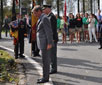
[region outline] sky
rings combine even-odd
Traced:
[[[7,5],[10,6],[11,1],[10,3],[11,0],[6,1],[8,2]]]

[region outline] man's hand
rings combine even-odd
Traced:
[[[52,45],[50,44],[47,45],[47,50],[51,49],[52,47]]]

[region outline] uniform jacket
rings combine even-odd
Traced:
[[[57,28],[57,20],[54,14],[51,12],[48,16],[50,20],[51,24],[51,28],[53,33],[53,39],[56,43],[58,41],[58,37]]]

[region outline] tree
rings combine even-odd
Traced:
[[[80,9],[79,4],[79,0],[78,0],[77,4],[78,2],[78,12],[80,12],[79,7]]]
[[[100,0],[98,0],[98,9],[100,9]]]
[[[1,0],[1,16],[0,27],[0,40],[1,38],[1,33],[3,22],[3,0]]]
[[[85,13],[85,0],[83,0],[83,13]]]
[[[43,0],[36,0],[38,5],[43,5]]]
[[[57,0],[57,12],[58,18],[60,16],[59,13],[59,0]]]

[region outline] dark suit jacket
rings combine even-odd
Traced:
[[[57,20],[54,14],[51,12],[48,16],[50,20],[51,24],[51,26],[53,34],[53,38],[54,42],[58,42],[58,38],[57,27]]]
[[[36,25],[37,33],[37,44],[39,49],[41,50],[42,49],[46,49],[48,44],[53,44],[53,33],[52,33],[50,20],[48,18],[45,14],[42,14],[40,17],[40,19],[38,19],[37,26]]]

